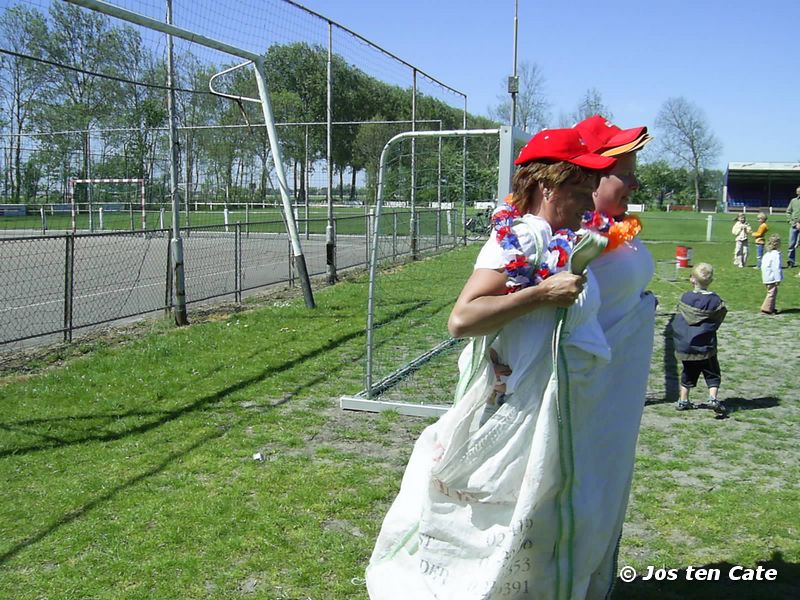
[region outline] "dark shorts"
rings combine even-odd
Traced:
[[[707,387],[719,387],[721,382],[721,371],[716,354],[715,356],[700,360],[683,360],[683,371],[681,374],[681,385],[687,388],[691,388],[695,387],[701,373],[703,374]]]

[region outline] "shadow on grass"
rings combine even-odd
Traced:
[[[737,565],[724,561],[693,567],[693,580],[697,569],[718,569],[718,580],[712,581],[687,580],[688,568],[675,570],[675,579],[671,581],[657,581],[653,578],[647,581],[640,579],[646,573],[640,573],[636,580],[627,584],[618,578],[612,600],[648,600],[655,598],[664,600],[796,600],[800,586],[800,564],[785,562],[781,551],[774,551],[769,560],[758,561],[756,565],[740,565],[746,569],[755,569],[759,566],[763,567],[761,581],[731,580],[731,569]],[[768,569],[773,569],[777,572],[775,581],[764,580],[764,574]],[[735,570],[733,576],[740,578],[746,573],[741,568]]]
[[[115,441],[133,435],[145,433],[181,417],[217,403],[232,394],[262,382],[271,376],[289,370],[315,358],[365,334],[362,328],[335,338],[330,338],[321,346],[275,367],[266,369],[255,375],[178,408],[161,413],[143,412],[131,412],[121,413],[118,417],[137,417],[155,414],[161,414],[160,418],[152,420],[137,426],[114,432],[98,432],[67,439],[36,431],[24,431],[29,435],[44,438],[48,442],[24,446],[7,448],[0,450],[0,458],[71,446],[89,442],[104,442]],[[404,309],[385,317],[384,322],[388,322],[412,313],[429,303],[424,301],[407,305]],[[20,431],[19,423],[0,423],[0,429],[11,431]],[[114,415],[105,414],[95,417],[101,419],[118,418]],[[38,420],[33,421],[46,427],[48,424],[46,419]],[[283,400],[270,406],[281,404],[290,398],[289,394]],[[92,416],[77,417],[85,419]],[[57,420],[64,419],[58,416]]]
[[[278,372],[292,368],[353,339],[364,335],[363,329],[328,340],[323,346],[287,362],[279,367],[265,370],[258,375],[244,380],[174,411],[131,413],[122,413],[128,416],[162,414],[161,418],[125,431],[86,436],[72,440],[60,440],[47,437],[56,443],[0,451],[0,457],[68,446],[94,441],[112,441],[134,434],[144,433],[188,413],[212,404],[237,391],[257,383]],[[207,434],[181,451],[172,452],[155,466],[115,486],[99,496],[68,512],[51,524],[15,544],[0,555],[0,564],[7,562],[24,549],[40,541],[58,529],[75,521],[103,503],[112,499],[120,493],[146,479],[161,472],[173,462],[189,454],[206,443],[223,436],[231,426]],[[421,308],[427,302],[418,302],[391,316],[392,320]],[[292,395],[288,394],[281,400],[266,407],[275,408],[291,400]],[[26,422],[48,425],[47,419],[31,419]],[[15,430],[8,424],[0,424],[3,429]],[[102,414],[93,418],[110,418],[110,414]],[[91,419],[91,416],[83,415],[78,419]],[[53,421],[62,421],[63,417],[57,417]]]
[[[730,413],[745,410],[753,410],[773,408],[780,405],[780,398],[771,396],[747,399],[740,397],[730,397],[722,398],[723,403]]]
[[[228,428],[214,430],[180,451],[173,452],[153,467],[111,488],[103,494],[68,512],[51,524],[14,545],[0,555],[0,564],[5,563],[26,548],[40,541],[56,530],[75,521],[103,503],[112,499],[120,493],[142,481],[162,471],[174,461],[189,454],[197,448],[214,439],[221,437],[227,432]]]
[[[676,315],[672,314],[669,319],[664,328],[663,334],[664,344],[663,358],[664,366],[664,383],[665,385],[664,402],[676,402],[679,397],[679,377],[677,359],[675,355],[675,351],[673,333],[673,323]]]

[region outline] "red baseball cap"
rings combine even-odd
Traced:
[[[594,115],[576,124],[574,128],[578,130],[591,151],[607,156],[614,156],[638,150],[648,143],[653,138],[647,134],[647,127],[643,126],[623,130],[612,123],[601,115]]]
[[[588,148],[577,129],[545,129],[533,136],[521,150],[515,162],[516,165],[521,165],[532,161],[543,160],[564,161],[593,170],[605,170],[610,168],[616,163],[616,159],[595,154]]]

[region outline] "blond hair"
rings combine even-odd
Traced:
[[[780,235],[774,234],[768,238],[767,242],[767,246],[768,250],[772,251],[773,250],[777,250],[780,246]]]
[[[539,183],[543,183],[550,188],[556,188],[566,183],[580,184],[588,180],[596,180],[599,173],[565,161],[545,163],[545,162],[532,161],[522,165],[515,173],[512,182],[512,190],[513,196],[511,203],[517,207],[522,214],[535,212],[538,208],[536,204],[536,193]]]
[[[697,286],[703,289],[707,288],[713,280],[714,274],[713,266],[709,263],[701,262],[694,267],[692,271],[692,278]]]
[[[757,219],[766,221],[767,220],[767,216],[765,213],[761,212],[760,211],[757,215]]]

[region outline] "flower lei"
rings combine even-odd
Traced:
[[[566,270],[572,250],[577,239],[576,233],[568,229],[559,229],[554,233],[541,262],[537,265],[530,264],[529,259],[523,250],[518,237],[512,228],[514,221],[522,216],[517,207],[505,202],[492,213],[492,223],[496,239],[501,248],[504,263],[503,268],[507,276],[506,293],[512,293],[529,286],[536,285],[546,278],[558,272]]]
[[[582,228],[600,233],[608,238],[608,244],[603,252],[608,252],[617,248],[626,242],[630,241],[640,233],[642,228],[641,222],[636,216],[630,215],[626,215],[614,218],[600,211],[589,211],[584,214],[582,221]]]

